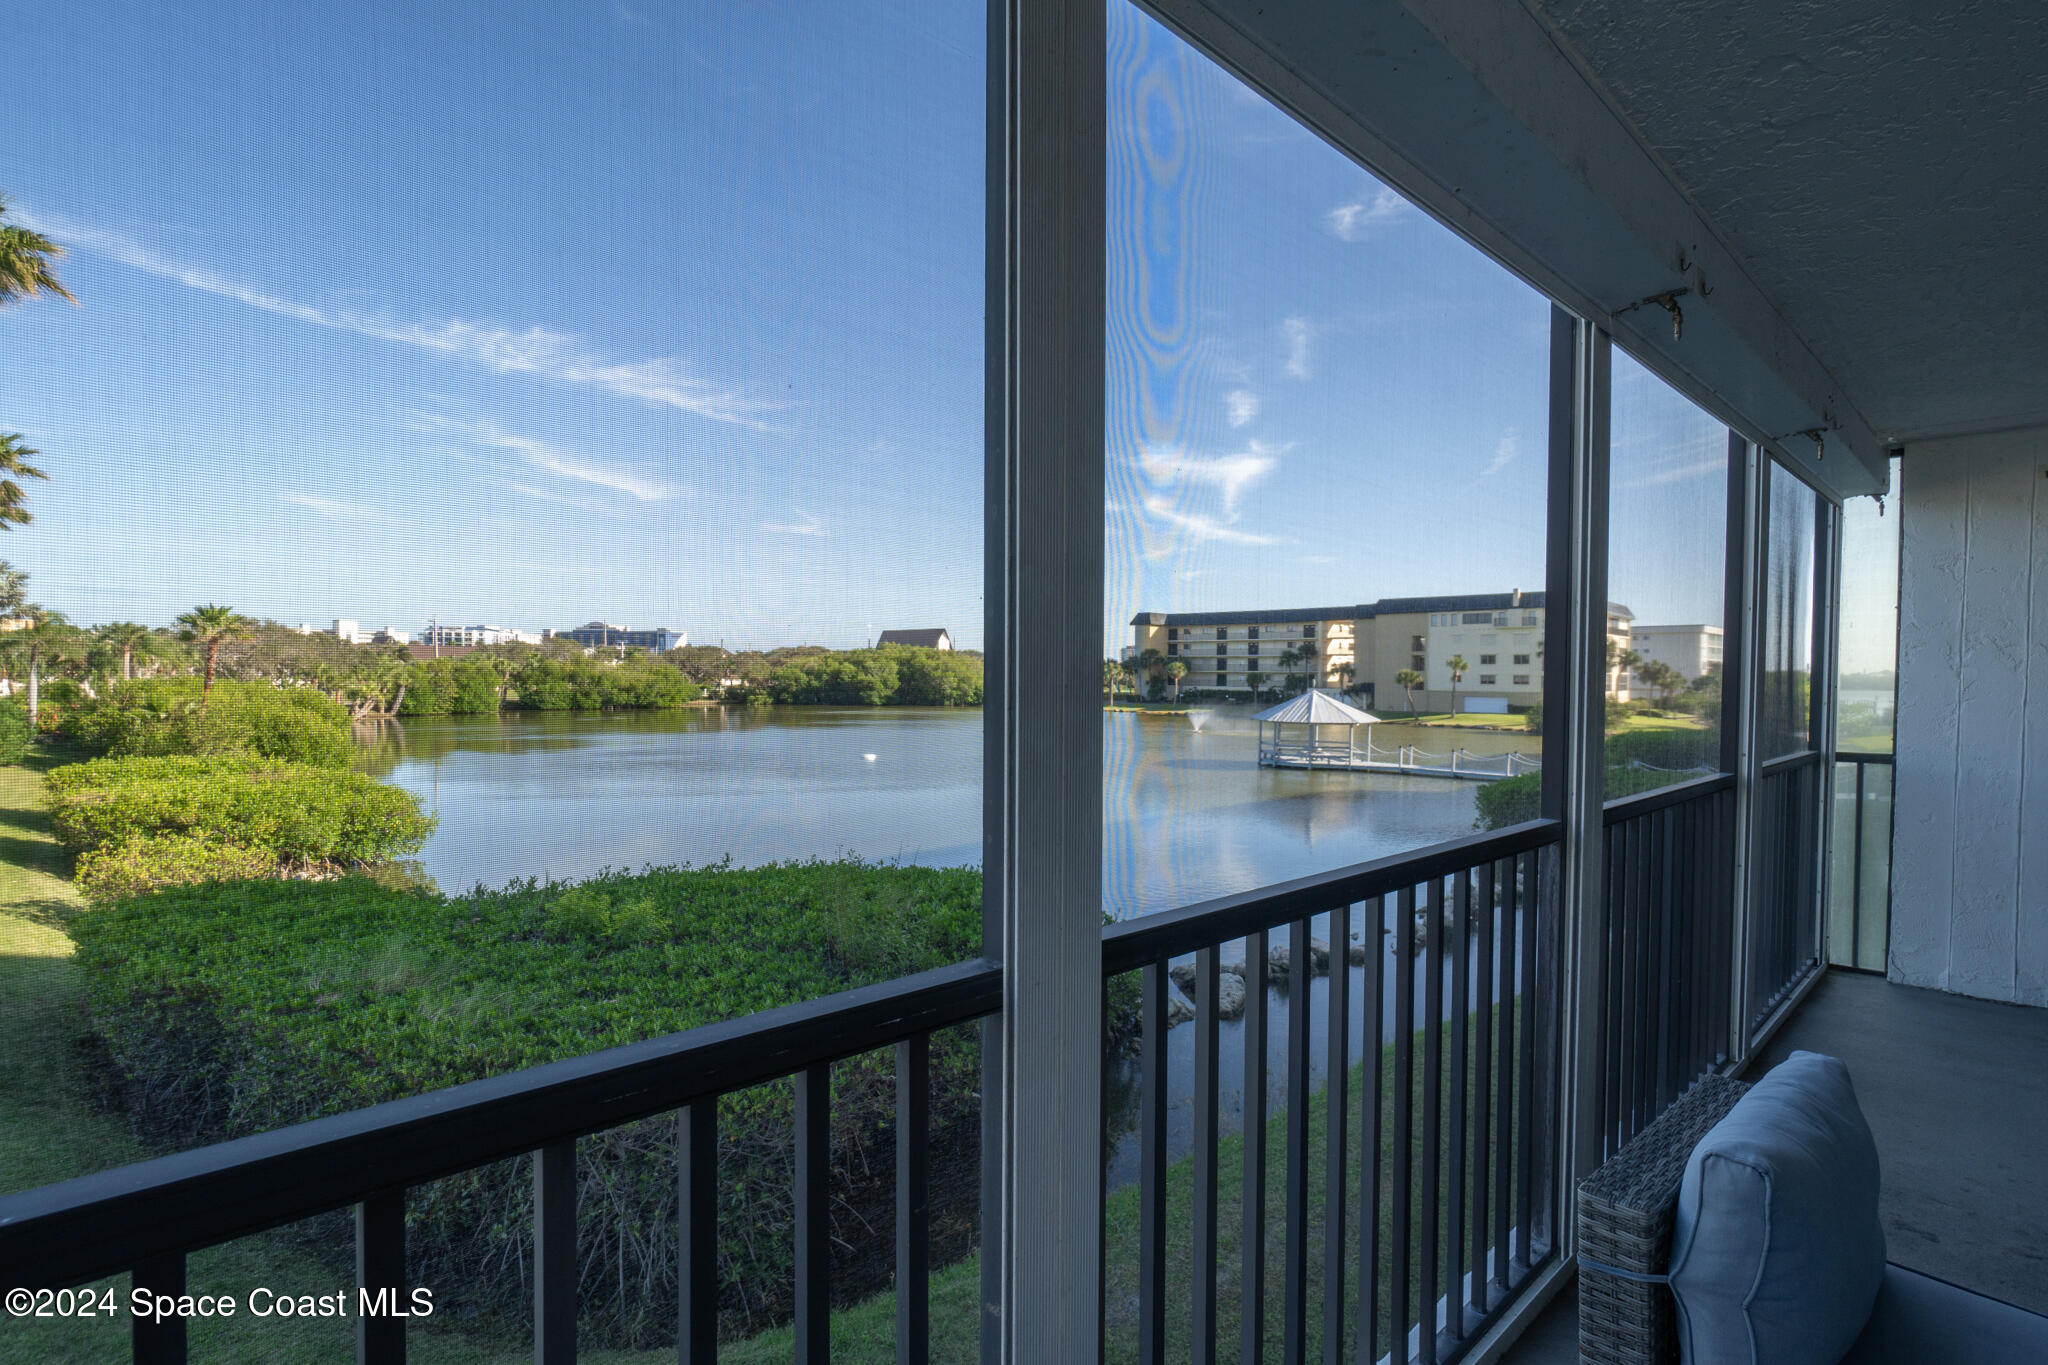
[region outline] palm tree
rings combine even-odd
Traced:
[[[1181,660],[1176,658],[1169,661],[1165,666],[1164,672],[1172,686],[1173,701],[1177,702],[1180,698],[1182,680],[1186,677],[1189,671],[1188,666]]]
[[[1341,682],[1341,690],[1347,693],[1351,692],[1353,680],[1355,676],[1355,665],[1349,661],[1338,662],[1331,670]]]
[[[1423,673],[1414,669],[1402,669],[1395,676],[1396,683],[1403,688],[1408,708],[1411,713],[1411,720],[1418,720],[1413,695],[1414,688],[1424,685],[1425,679]]]
[[[135,655],[151,653],[155,637],[148,628],[133,622],[116,622],[100,627],[96,633],[97,640],[108,649],[120,651],[120,674],[123,681],[132,680]]]
[[[27,575],[4,560],[0,560],[0,618],[12,618],[20,612],[26,603]]]
[[[1261,671],[1248,671],[1246,675],[1246,682],[1251,689],[1254,702],[1261,699],[1261,686],[1267,676]]]
[[[247,634],[251,623],[227,606],[205,604],[177,617],[181,638],[201,646],[205,652],[202,704],[208,695],[215,676],[219,649],[223,643]]]
[[[1158,649],[1146,649],[1138,657],[1138,671],[1140,679],[1158,679],[1166,658]]]
[[[1313,687],[1319,685],[1321,680],[1317,669],[1313,667],[1318,657],[1318,647],[1313,639],[1303,639],[1294,648],[1295,662],[1304,667],[1308,686]]]
[[[16,477],[47,480],[48,476],[43,470],[25,462],[27,457],[38,455],[38,451],[25,445],[20,434],[0,434],[0,530],[12,524],[28,524],[33,517],[26,507],[26,493]]]
[[[0,306],[45,293],[53,293],[75,304],[76,300],[56,277],[51,262],[65,254],[65,248],[29,228],[0,221]],[[5,196],[0,194],[0,220],[4,220],[8,207]]]
[[[1450,714],[1455,720],[1456,712],[1455,702],[1457,687],[1469,665],[1462,655],[1455,654],[1445,661],[1450,672],[1451,686]]]
[[[1113,707],[1116,702],[1116,689],[1122,673],[1122,666],[1117,660],[1106,658],[1103,662],[1103,681],[1109,699],[1108,704]]]
[[[34,622],[29,628],[14,633],[6,640],[10,650],[25,650],[28,677],[27,688],[27,716],[33,730],[39,716],[41,669],[54,656],[68,656],[71,642],[67,637],[71,627],[62,615],[34,605],[24,605],[17,614]]]

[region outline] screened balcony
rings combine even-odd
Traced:
[[[0,1359],[198,1359],[263,1349],[181,1299],[237,1265],[323,1266],[344,1297],[329,1347],[362,1360],[1549,1361],[1575,1358],[1574,1189],[1706,1075],[1756,1076],[1794,1048],[1850,1066],[1884,1164],[1886,1232],[1896,1261],[2046,1312],[2030,1231],[2048,1218],[2048,1183],[2031,1158],[2048,1115],[2048,917],[2032,736],[2042,468],[2048,468],[2040,140],[1996,133],[2048,122],[2031,15],[1868,17],[1850,5],[1762,17],[1547,2],[1484,12],[1429,4],[1000,1],[927,48],[890,11],[806,45],[798,80],[773,64],[806,25],[746,35],[690,69],[738,74],[724,96],[807,116],[701,143],[722,188],[894,193],[851,260],[886,288],[810,317],[821,246],[777,239],[751,199],[706,227],[733,241],[670,305],[740,319],[731,351],[777,378],[846,352],[870,366],[838,405],[970,379],[980,421],[917,428],[935,451],[840,434],[831,496],[913,507],[898,548],[974,601],[987,667],[977,749],[914,750],[892,799],[930,787],[906,862],[979,873],[978,948],[678,1031],[624,1028],[534,1063],[294,1122],[157,1142],[118,1164],[0,1192],[0,1288],[113,1291],[112,1322],[63,1336],[0,1320]],[[1354,642],[1337,683],[1400,728],[1405,749],[1474,747],[1499,784],[1352,770],[1356,742],[1264,755],[1226,680],[1260,677],[1255,631],[1207,690],[1124,623],[1228,613],[1296,622],[1314,601],[1363,603],[1302,638]],[[734,443],[782,440],[798,403],[779,395],[290,302],[80,230],[120,266],[273,315],[719,421]],[[764,583],[857,579],[882,568],[833,558],[859,519],[800,509],[781,469],[596,468],[454,403],[408,414],[409,429],[650,505],[769,487],[730,561],[800,546]],[[509,1336],[396,1310],[432,1278],[474,1271],[435,1220],[474,1232],[471,1257],[517,1287]],[[1722,653],[1695,678],[1627,644],[1633,623],[1712,626]],[[797,756],[730,837],[803,820],[824,779]],[[891,81],[912,93],[872,143],[850,109]],[[715,730],[739,735],[769,682],[727,688]],[[1516,630],[1492,642],[1487,597],[1538,592]],[[1267,641],[1267,678],[1318,675],[1298,641]],[[1300,385],[1318,421],[1258,426]],[[167,106],[194,96],[137,43]],[[912,54],[878,82],[856,42]],[[637,145],[637,122],[591,137],[607,159]],[[486,827],[471,842],[493,856],[533,834]],[[38,34],[47,60],[85,62],[61,31]],[[775,1255],[735,1256],[733,1243],[770,1229]],[[1933,50],[1975,73],[1966,83],[1921,62]],[[300,991],[291,1009],[325,1008],[331,993]]]

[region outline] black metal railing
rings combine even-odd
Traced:
[[[1111,1266],[1109,1332],[1132,1329],[1139,1363],[1378,1358],[1443,1365],[1458,1360],[1550,1255],[1552,1237],[1560,824],[1541,822],[1113,926],[1104,936],[1105,983],[1138,973],[1137,1173],[1134,1187],[1106,1204],[1105,1245],[1135,1245],[1135,1276],[1127,1314]],[[1243,1024],[1231,1027],[1242,1074],[1226,1077],[1222,1022],[1228,949],[1242,944]],[[1175,1053],[1192,1048],[1192,1089],[1183,1108],[1172,1094]],[[1238,1091],[1235,1172],[1225,1172],[1224,1101]],[[1175,1030],[1169,981],[1187,986],[1193,1018]],[[1187,1228],[1169,1224],[1169,1187],[1186,1190]],[[1170,1126],[1185,1111],[1184,1160],[1175,1163]],[[1277,1172],[1268,1167],[1269,1122],[1281,1143]],[[1279,1114],[1268,1119],[1277,1050]],[[1131,1343],[1113,1339],[1107,1357],[1125,1359]],[[1240,1185],[1233,1201],[1218,1202],[1229,1175]],[[1270,973],[1282,1017],[1268,1018]],[[1219,1274],[1234,1249],[1237,1275]]]
[[[1887,967],[1890,899],[1890,863],[1893,799],[1893,755],[1889,753],[1837,753],[1834,772],[1828,948],[1829,965],[1882,973]]]
[[[1675,785],[1652,794],[1608,802],[1604,808],[1602,932],[1605,947],[1600,980],[1603,1049],[1596,1108],[1604,1155],[1609,1155],[1655,1119],[1699,1077],[1726,1064],[1732,1044],[1735,779],[1724,774]]]
[[[357,1288],[399,1290],[405,1283],[406,1189],[512,1157],[531,1156],[533,1324],[536,1360],[550,1365],[575,1359],[578,1291],[576,1139],[671,1111],[679,1114],[680,1360],[708,1363],[716,1353],[718,1100],[725,1095],[785,1079],[795,1082],[795,1359],[825,1361],[831,1299],[827,1224],[830,1065],[837,1060],[895,1047],[898,1359],[923,1362],[929,1351],[927,1058],[932,1033],[996,1013],[1002,1005],[1002,971],[976,961],[50,1185],[0,1199],[0,1279],[12,1286],[59,1288],[129,1271],[135,1288],[174,1296],[184,1291],[187,1254],[353,1205],[357,1222]],[[183,1362],[187,1353],[183,1318],[133,1318],[132,1355],[137,1362]],[[404,1318],[358,1315],[358,1360],[380,1363],[405,1359]]]
[[[1747,969],[1751,1008],[1748,1026],[1753,1041],[1794,991],[1819,967],[1820,785],[1824,770],[1822,754],[1809,751],[1764,763],[1754,790],[1753,884]]]

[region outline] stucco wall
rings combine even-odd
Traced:
[[[1893,896],[1889,974],[1893,980],[1998,1000],[2048,1006],[2048,523],[2048,427],[2030,431],[1928,443],[1909,448],[1904,464]]]

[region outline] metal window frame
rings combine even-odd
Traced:
[[[984,1042],[982,1360],[1085,1363],[1099,1357],[1102,1298],[1101,999],[1102,724],[1099,631],[1104,583],[1106,12],[1101,0],[989,0],[987,445],[984,946],[1004,970],[1004,1009]]]

